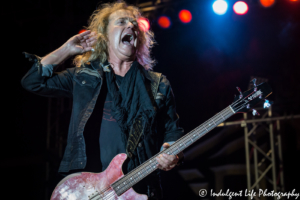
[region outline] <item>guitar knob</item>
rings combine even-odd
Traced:
[[[257,91],[256,78],[254,78],[254,80],[253,78],[251,82],[253,82],[254,88],[255,93]]]
[[[269,100],[265,99],[265,102],[263,106],[265,108],[269,108],[271,106],[271,102],[270,104]]]
[[[253,82],[254,87],[256,87],[256,78],[252,79],[251,82]]]
[[[253,116],[258,115],[259,117],[260,114],[254,109],[252,109],[252,112]]]
[[[241,99],[243,96],[240,88],[238,87],[236,87],[239,93],[240,93],[239,98]]]

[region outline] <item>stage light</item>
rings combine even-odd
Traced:
[[[150,29],[150,25],[149,21],[145,18],[142,18],[142,17],[138,19],[138,23],[141,29],[146,32],[147,31]]]
[[[179,13],[179,18],[181,21],[181,22],[185,23],[189,23],[192,19],[192,15],[190,11],[186,10],[181,10]]]
[[[264,7],[268,7],[272,6],[275,2],[275,0],[260,0],[260,4]]]
[[[216,0],[213,4],[213,6],[212,6],[215,13],[219,15],[222,15],[226,13],[228,6],[227,2],[223,0]]]
[[[88,30],[84,29],[81,29],[78,33],[80,34]]]
[[[233,7],[234,12],[237,14],[241,15],[246,14],[248,10],[248,6],[245,2],[241,1],[239,1],[235,3]]]
[[[171,24],[171,22],[169,18],[165,16],[161,16],[160,18],[159,16],[158,22],[159,26],[166,29],[167,28],[169,28]]]

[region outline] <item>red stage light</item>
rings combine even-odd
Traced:
[[[88,30],[84,29],[81,29],[78,33],[80,34]]]
[[[234,12],[237,14],[241,15],[246,14],[248,10],[248,6],[245,2],[241,1],[239,1],[235,3],[233,7]]]
[[[171,24],[170,19],[169,18],[165,16],[161,16],[160,18],[159,16],[158,22],[159,26],[161,26],[163,28],[169,28]]]
[[[142,17],[138,19],[138,23],[141,29],[146,32],[147,31],[148,31],[150,27],[150,23],[149,22],[146,18],[142,18]]]
[[[192,19],[192,15],[190,11],[186,10],[181,10],[179,13],[179,18],[181,21],[181,22],[185,23],[189,23]]]
[[[268,7],[272,6],[275,2],[275,0],[260,0],[261,5],[264,7]]]

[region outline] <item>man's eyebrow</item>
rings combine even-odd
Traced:
[[[123,19],[127,19],[131,20],[136,21],[136,19],[131,17],[121,17],[116,20]]]

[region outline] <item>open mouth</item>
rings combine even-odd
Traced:
[[[133,34],[126,34],[122,39],[122,43],[128,45],[133,45],[134,38]]]

